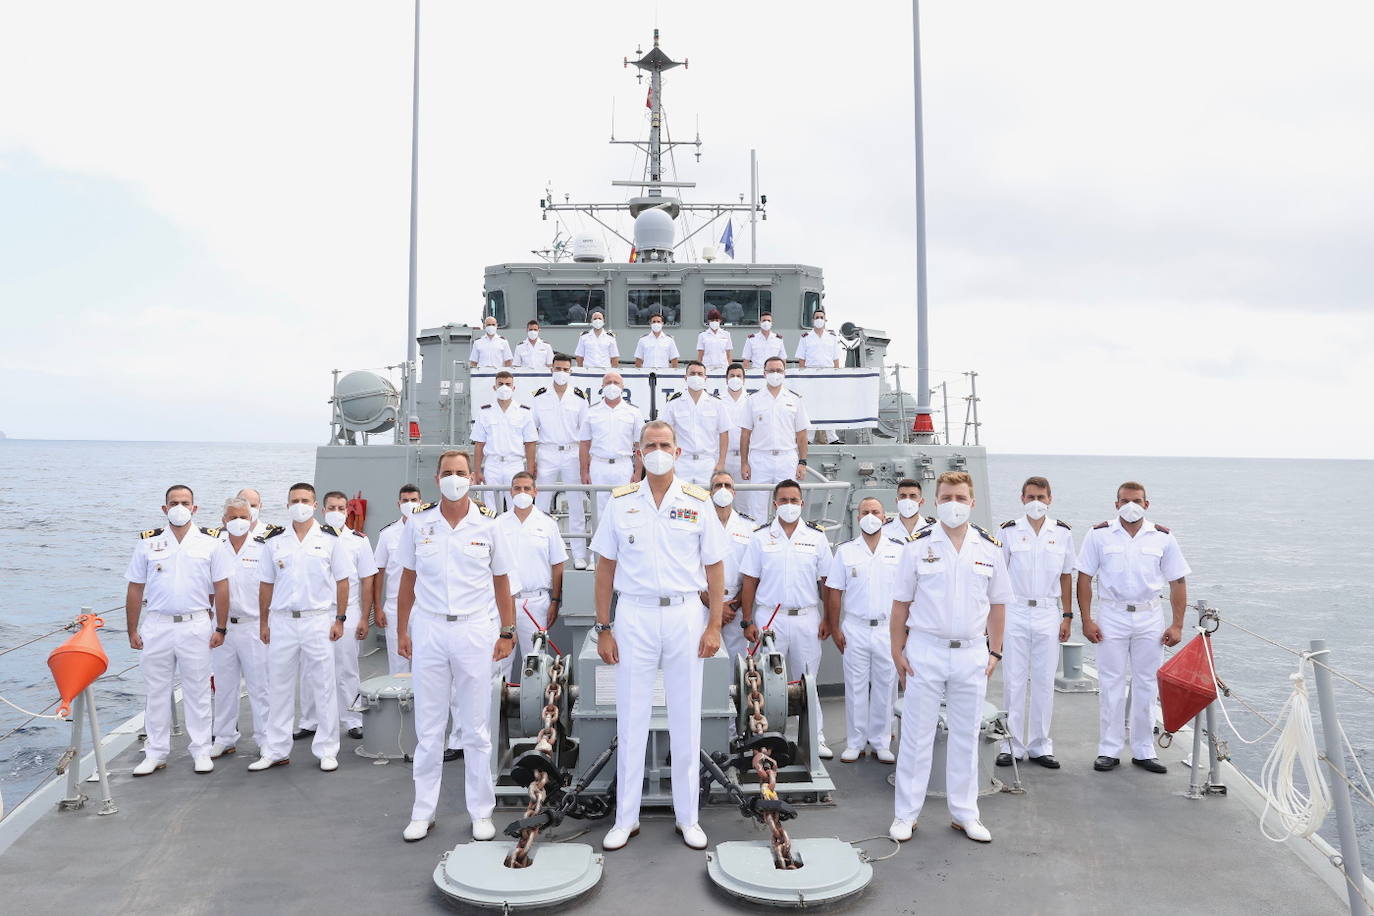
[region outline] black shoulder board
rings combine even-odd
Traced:
[[[933,526],[937,520],[935,516],[925,517],[925,519],[927,526]]]
[[[718,392],[710,392],[710,396],[717,399],[720,399],[720,396]]]
[[[604,329],[606,334],[613,337],[616,336],[614,332],[608,329]]]
[[[820,532],[823,532],[824,530],[819,523],[812,521],[807,521],[806,526]]]
[[[1071,526],[1063,520],[1057,520],[1057,525],[1069,530],[1071,530]]]
[[[536,398],[546,393],[549,389],[546,387],[541,387],[534,391],[532,397]]]
[[[756,335],[752,332],[747,335],[748,338],[751,338]]]
[[[140,532],[140,539],[148,539],[160,535],[165,529],[159,526],[158,528],[150,529]]]
[[[915,533],[907,537],[906,542],[909,543],[920,539],[929,536],[934,529],[930,527],[926,527]]]
[[[1093,526],[1094,530],[1106,528],[1110,525],[1110,521],[1104,521]]]
[[[488,409],[493,405],[489,404],[485,404],[480,406],[482,407],[479,409]]]
[[[384,526],[380,530],[384,531],[397,524],[402,520],[398,519],[394,519],[393,521]]]
[[[888,539],[894,543],[901,545],[903,545],[907,542],[902,539],[895,537],[889,537]]]
[[[434,507],[439,504],[436,502],[430,502],[422,505],[420,511],[424,511],[430,509]]]
[[[584,389],[573,388],[577,396],[585,400],[589,401],[590,399],[588,392]]]
[[[282,533],[285,530],[283,526],[269,524],[265,533],[254,540],[263,542]]]
[[[755,520],[753,516],[737,511],[737,513],[740,517],[754,523]]]
[[[518,405],[523,409],[529,410],[530,409],[529,405],[523,404]]]
[[[1164,526],[1156,524],[1154,526],[1156,530],[1165,534],[1170,534],[1170,529]]]
[[[222,528],[216,527],[212,528],[201,526],[199,529],[202,533],[208,536],[217,538],[221,532]]]
[[[1000,527],[1004,529],[1015,527],[1016,523],[1016,519],[1012,519],[1003,523]]]
[[[337,537],[339,535],[339,531],[331,526],[323,523],[320,527],[323,531],[329,534]]]
[[[675,392],[669,395],[666,399],[667,402],[671,402],[681,397],[683,392],[679,392]]]
[[[788,392],[797,397],[801,397],[801,395],[797,392],[796,391],[791,389],[787,389]]]
[[[983,537],[994,545],[1000,548],[1001,546],[1001,542],[989,532],[977,525],[971,526]]]
[[[770,523],[766,522],[759,525],[754,530],[757,531],[763,530],[770,527]]]

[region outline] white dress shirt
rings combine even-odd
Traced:
[[[532,406],[538,442],[542,445],[569,446],[578,443],[582,424],[589,407],[586,395],[569,384],[560,397],[552,386],[538,389],[532,400]]]
[[[924,529],[905,545],[893,594],[893,600],[911,602],[907,620],[909,630],[944,639],[983,639],[991,604],[1010,604],[1013,596],[1000,544],[993,536],[972,525],[966,531],[961,548],[956,551],[942,524]]]
[[[1054,599],[1060,598],[1062,593],[1060,577],[1074,570],[1075,554],[1070,525],[1047,516],[1042,521],[1040,531],[1036,532],[1027,517],[1023,515],[1003,524],[998,534],[1001,541],[1014,595],[1019,601],[1037,600],[1037,605],[1048,600],[1052,607]]]
[[[754,603],[770,609],[779,604],[784,612],[794,608],[816,607],[819,603],[818,581],[829,575],[832,562],[832,552],[825,534],[813,523],[799,522],[789,539],[779,520],[775,519],[770,525],[761,526],[754,534],[741,562],[741,573],[759,579]],[[767,624],[766,618],[756,623]]]
[[[727,352],[733,351],[733,343],[729,332],[722,330],[712,331],[708,329],[699,333],[695,347],[703,353],[701,360],[707,369],[724,369],[728,366]]]
[[[552,584],[552,567],[566,561],[568,552],[555,520],[535,507],[531,507],[529,514],[523,521],[511,510],[502,514],[498,520],[511,554],[512,565],[519,570],[521,587],[525,590],[550,589]]]
[[[504,410],[499,403],[484,405],[480,408],[472,430],[472,442],[484,443],[483,458],[524,459],[524,443],[537,442],[538,436],[536,430],[533,412],[528,406],[519,404],[513,397]]]
[[[796,359],[805,362],[805,368],[833,367],[841,358],[842,349],[839,338],[833,331],[825,330],[819,335],[812,331],[804,334],[797,346]]]
[[[750,451],[760,450],[773,451],[794,451],[797,447],[796,433],[810,430],[809,420],[801,396],[783,387],[775,397],[767,387],[748,396],[749,408],[741,423],[741,428],[751,429]]]
[[[217,537],[218,531],[190,526],[180,542],[168,527],[141,532],[141,539],[134,548],[125,578],[132,583],[144,585],[145,610],[155,613],[178,615],[208,610],[215,584],[229,578],[232,565],[231,555]]]
[[[1127,532],[1117,518],[1098,525],[1088,531],[1078,555],[1076,565],[1079,571],[1097,578],[1098,594],[1104,603],[1146,603],[1157,597],[1166,584],[1187,576],[1191,571],[1173,534],[1145,519],[1134,538]]]
[[[676,392],[667,398],[662,418],[673,427],[678,444],[684,456],[718,458],[720,450],[720,434],[729,431],[727,413],[721,399],[704,391],[696,392],[696,400],[690,391]]]
[[[787,356],[785,344],[782,337],[776,333],[760,331],[749,335],[746,340],[741,359],[748,362],[751,368],[763,366],[766,360],[775,356],[786,360]]]
[[[497,609],[492,576],[511,574],[514,568],[504,535],[492,510],[479,506],[469,499],[467,512],[455,527],[443,517],[438,503],[412,517],[400,535],[396,549],[401,566],[416,571],[414,609],[420,612],[448,616],[496,615]]]
[[[671,364],[671,360],[680,358],[678,349],[674,338],[666,333],[654,334],[650,332],[641,337],[636,346],[634,358],[643,361],[643,368],[668,368]]]
[[[674,478],[659,505],[655,505],[649,483],[629,484],[614,491],[590,545],[593,552],[616,563],[613,587],[624,595],[644,597],[664,597],[705,591],[706,587],[705,567],[724,560],[728,549],[725,534],[705,489]]]
[[[518,344],[514,352],[514,366],[541,369],[546,369],[552,364],[554,352],[552,346],[540,338],[532,342],[527,339]]]
[[[511,349],[507,340],[503,336],[497,335],[491,338],[484,334],[473,339],[469,360],[470,363],[476,363],[477,368],[500,368],[513,358]]]
[[[583,420],[579,436],[580,441],[590,441],[590,454],[592,458],[623,460],[630,460],[641,435],[645,422],[638,408],[621,398],[613,408],[603,399],[588,410]]]
[[[886,620],[890,617],[893,590],[905,544],[901,541],[882,535],[880,531],[876,548],[871,550],[862,535],[841,545],[836,549],[826,580],[826,586],[843,592],[843,613],[865,620]]]
[[[274,585],[269,611],[324,611],[335,608],[337,595],[336,582],[349,580],[353,572],[353,562],[348,550],[343,547],[338,534],[312,520],[304,538],[298,538],[293,525],[271,531],[261,539],[265,546],[259,563],[261,580]]]
[[[249,533],[238,552],[234,551],[227,532],[221,532],[220,539],[232,560],[229,578],[230,606],[229,616],[258,620],[259,610],[260,564],[265,545]]]
[[[574,356],[583,359],[583,368],[611,368],[611,358],[618,359],[620,355],[614,333],[603,329],[599,331],[594,329],[580,334]]]

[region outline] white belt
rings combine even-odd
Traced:
[[[278,614],[295,618],[307,618],[329,613],[333,612],[332,608],[317,610],[271,610],[270,614]]]
[[[532,588],[522,590],[516,593],[516,597],[530,597],[547,594],[550,592],[550,588]]]
[[[792,454],[797,454],[797,449],[792,449],[768,450],[764,449],[760,450],[751,449],[751,453],[759,453],[769,455],[776,457],[781,455]]]
[[[919,631],[912,631],[910,635],[918,637],[924,642],[943,648],[955,649],[962,648],[986,647],[986,636],[953,639]]]
[[[632,458],[623,456],[614,458],[608,458],[596,456],[591,456],[593,460],[611,464],[614,464],[618,462],[628,462],[632,460]]]
[[[846,614],[845,619],[853,621],[859,625],[871,627],[877,627],[888,623],[888,618],[868,618],[855,614]]]
[[[578,447],[577,443],[561,444],[540,442],[538,445],[539,448],[553,449],[561,452],[575,449]]]
[[[495,620],[497,615],[480,612],[474,612],[466,614],[441,614],[425,611],[418,611],[418,613],[431,620],[450,622],[469,621],[485,622]]]
[[[203,619],[210,613],[208,609],[207,610],[197,611],[180,614],[169,614],[157,612],[160,616],[175,622],[188,622]]]
[[[1027,607],[1055,607],[1057,599],[1052,597],[1050,598],[1017,599],[1016,603],[1020,604]]]
[[[255,623],[259,622],[259,617],[251,617],[244,614],[237,616],[230,616],[227,621],[231,624],[240,624]]]
[[[488,453],[484,455],[484,461],[494,461],[500,463],[519,463],[524,461],[523,456],[496,454]]]
[[[789,608],[785,607],[779,609],[778,613],[783,616],[798,616],[802,613],[818,609],[816,604],[806,606]],[[756,614],[763,613],[772,616],[772,610],[768,606],[760,604],[756,604]]]
[[[681,456],[682,458],[694,461],[707,459],[712,456],[702,453],[697,454],[685,454]]]
[[[1120,602],[1103,602],[1103,609],[1122,610],[1131,613],[1156,610],[1158,606],[1158,598],[1154,598],[1146,601],[1130,603]]]
[[[698,595],[695,591],[690,593],[681,593],[661,596],[655,595],[637,595],[621,593],[621,601],[640,606],[657,607],[673,606],[685,603],[690,599],[698,599]]]

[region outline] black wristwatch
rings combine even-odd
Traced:
[[[1071,612],[1065,612],[1061,615],[1063,619],[1069,620],[1073,619],[1075,615]]]
[[[752,620],[741,618],[740,623],[741,629],[747,629],[754,624]]]
[[[801,466],[809,466],[806,458],[798,458],[797,464]]]
[[[555,596],[550,598],[550,603],[561,603],[561,596]]]
[[[215,627],[215,632],[223,635],[227,635],[227,627]]]
[[[598,634],[612,631],[613,625],[612,623],[596,623],[593,628]]]
[[[1002,654],[989,648],[989,654],[1000,661],[1003,657]]]
[[[346,622],[346,615],[336,615],[336,621],[342,623]]]

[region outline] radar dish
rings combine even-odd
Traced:
[[[579,234],[572,239],[572,258],[574,262],[585,263],[599,263],[606,261],[606,254],[605,249],[600,240],[593,235],[587,234]]]
[[[646,209],[635,218],[633,234],[635,248],[642,255],[652,252],[671,253],[674,244],[675,230],[672,216],[660,209]]]

